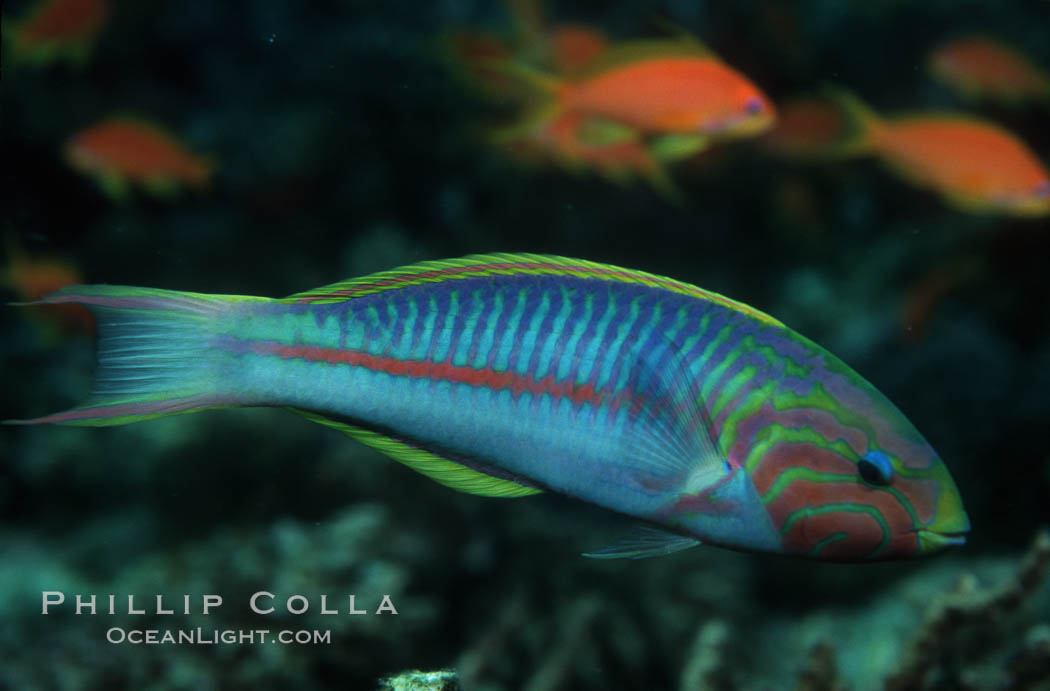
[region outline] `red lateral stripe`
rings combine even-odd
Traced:
[[[495,391],[510,390],[515,398],[524,393],[535,395],[548,394],[556,398],[568,398],[577,406],[587,402],[596,407],[601,404],[618,402],[598,392],[590,382],[579,385],[570,380],[559,382],[551,375],[536,379],[510,371],[497,371],[487,368],[476,369],[468,366],[458,366],[447,363],[421,360],[401,360],[396,358],[373,355],[359,351],[304,345],[291,346],[273,342],[251,342],[245,344],[245,349],[260,355],[272,355],[287,359],[299,359],[311,362],[356,366],[378,372],[415,379],[424,379],[464,384],[474,387],[485,387]]]

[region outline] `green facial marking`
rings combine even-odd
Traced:
[[[780,492],[792,482],[797,479],[820,483],[832,483],[855,482],[855,474],[819,472],[805,467],[793,467],[782,472],[772,484],[765,494],[761,498],[762,504],[768,504],[776,499]]]
[[[857,429],[863,432],[870,445],[876,435],[874,429],[865,417],[840,404],[835,398],[828,394],[821,382],[814,380],[809,393],[800,396],[791,391],[786,390],[777,392],[772,399],[771,403],[776,410],[781,411],[804,408],[811,408],[831,414],[841,426]]]
[[[890,538],[890,529],[883,516],[875,507],[861,504],[847,503],[829,504],[816,507],[805,507],[790,514],[785,521],[780,530],[781,535],[786,535],[797,521],[812,516],[838,512],[863,513],[870,515],[880,526],[882,533],[882,538],[879,544],[871,553],[867,554],[864,558],[871,558],[877,556],[889,546]]]
[[[807,554],[808,557],[817,557],[826,546],[849,538],[847,532],[839,531],[817,542],[811,550]]]
[[[732,378],[725,386],[721,388],[719,395],[711,409],[711,418],[717,417],[725,406],[729,404],[746,384],[751,381],[758,372],[758,368],[752,365],[745,367]]]
[[[773,423],[765,427],[756,434],[755,442],[749,450],[744,466],[749,473],[754,471],[768,450],[779,443],[809,443],[836,453],[853,463],[856,462],[857,457],[850,446],[843,440],[829,441],[810,428],[798,428],[786,427],[777,423]]]
[[[750,392],[744,398],[728,415],[722,427],[719,442],[720,450],[726,455],[735,442],[737,426],[741,420],[746,419],[756,414],[775,391],[778,384],[774,381],[770,381],[761,387]]]

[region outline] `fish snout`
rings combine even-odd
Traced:
[[[921,554],[929,554],[941,551],[946,548],[965,544],[967,535],[971,529],[971,524],[965,511],[961,510],[957,511],[950,511],[939,515],[932,523],[913,529],[917,533],[919,544],[919,550]]]

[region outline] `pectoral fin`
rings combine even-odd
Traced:
[[[660,352],[652,352],[645,356],[640,356],[630,374],[627,390],[633,391],[635,400],[631,401],[633,419],[621,441],[621,449],[624,465],[635,472],[635,479],[647,490],[695,494],[718,485],[730,472],[729,465],[717,445],[695,378],[688,373],[680,358],[670,355],[662,358]],[[669,341],[664,348],[670,353],[674,352]]]

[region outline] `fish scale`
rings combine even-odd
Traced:
[[[328,286],[280,300],[109,286],[75,286],[45,298],[44,303],[78,302],[96,311],[101,326],[100,365],[92,398],[82,407],[27,422],[106,425],[229,405],[283,406],[343,432],[451,488],[493,496],[521,496],[550,489],[657,525],[668,531],[662,539],[631,539],[591,556],[652,556],[702,542],[734,548],[830,559],[880,559],[928,553],[962,541],[968,522],[952,479],[936,454],[892,403],[833,355],[754,308],[671,279],[586,261],[535,255],[481,255],[418,265]]]

